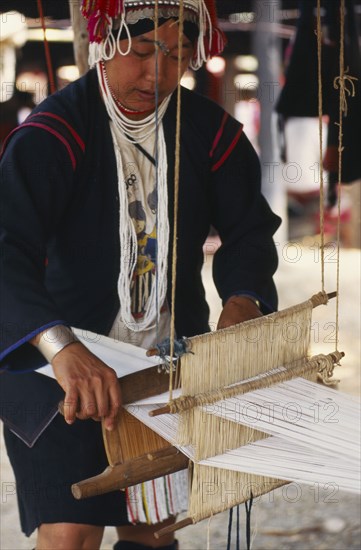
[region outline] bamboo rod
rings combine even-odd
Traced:
[[[167,448],[154,452],[146,454],[142,456],[124,463],[113,466],[108,466],[101,474],[73,484],[71,488],[73,495],[76,499],[81,499],[106,493],[111,491],[124,489],[131,486],[182,470],[188,467],[189,459],[184,455],[175,447],[167,447]]]
[[[312,296],[310,299],[314,308],[320,305],[326,305],[328,301],[329,300],[334,298],[338,295],[336,291],[330,293],[320,292],[317,294]]]
[[[206,393],[200,393],[193,396],[183,396],[174,400],[162,407],[149,412],[149,416],[153,417],[164,414],[173,414],[182,411],[191,409],[195,407],[213,403],[220,400],[243,394],[294,378],[312,370],[316,370],[323,359],[333,361],[333,363],[338,363],[345,353],[336,351],[327,355],[316,355],[306,362],[295,361],[296,364],[292,363],[283,371],[267,375],[260,379],[237,384]]]
[[[194,523],[192,519],[188,517],[178,522],[163,528],[153,534],[158,539],[165,535],[170,534],[176,531],[185,527],[193,524]]]

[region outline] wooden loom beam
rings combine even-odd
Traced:
[[[194,407],[210,404],[220,400],[239,395],[288,380],[295,377],[304,375],[305,373],[315,371],[315,369],[322,360],[327,360],[337,364],[345,353],[336,351],[327,355],[316,355],[306,362],[295,361],[295,365],[291,363],[290,366],[283,371],[270,374],[259,380],[241,383],[206,393],[192,396],[183,396],[160,408],[150,411],[149,415],[153,417],[164,414],[173,414],[178,412],[192,409]]]
[[[144,455],[128,461],[122,464],[117,464],[113,466],[108,466],[101,474],[73,484],[71,489],[74,497],[80,499],[103,494],[111,491],[124,489],[131,486],[182,470],[188,467],[189,459],[174,447],[170,447]]]
[[[156,434],[153,435],[158,439],[157,448],[147,448],[147,452],[143,451],[139,456],[126,456],[122,447],[126,439],[119,437],[118,429],[110,432],[103,429],[104,444],[108,459],[109,465],[103,472],[96,476],[78,482],[72,485],[72,492],[75,499],[80,499],[98,495],[128,487],[185,469],[189,464],[189,459],[178,450]],[[159,367],[155,366],[144,370],[124,376],[119,381],[122,397],[122,401],[124,405],[140,399],[160,394],[167,390],[169,386],[169,375],[163,371],[159,372]],[[118,424],[122,419],[122,428],[127,429],[127,419],[129,415],[125,409],[121,408],[118,415]],[[139,421],[133,418],[133,422],[129,424],[130,434],[133,438]],[[59,412],[64,413],[64,404],[62,401],[59,405]],[[144,425],[143,429],[148,430]]]
[[[160,538],[165,535],[170,534],[176,531],[185,527],[193,524],[194,523],[192,519],[189,517],[187,517],[182,520],[166,527],[165,527],[154,533],[155,538],[159,539]]]

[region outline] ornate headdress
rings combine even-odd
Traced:
[[[90,45],[90,64],[94,65],[98,61],[112,58],[117,51],[125,56],[130,50],[131,38],[134,34],[135,26],[145,20],[154,20],[156,3],[159,20],[179,17],[179,9],[181,0],[82,0],[82,13],[88,21],[88,26]],[[199,68],[210,57],[221,53],[225,45],[225,36],[218,26],[215,4],[215,0],[183,0],[184,23],[193,23],[198,30],[198,36],[191,65],[195,69]],[[119,41],[124,38],[128,38],[128,47],[125,51],[120,48]]]

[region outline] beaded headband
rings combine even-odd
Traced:
[[[88,21],[88,28],[90,44],[89,53],[89,62],[91,66],[102,60],[111,59],[117,51],[122,55],[127,55],[131,47],[131,25],[135,25],[143,20],[150,19],[154,21],[156,3],[157,5],[158,19],[178,18],[181,0],[82,0],[82,13]],[[192,68],[197,69],[209,58],[222,52],[225,45],[225,36],[218,26],[214,0],[183,0],[183,13],[184,21],[195,24],[198,28],[198,35],[191,64]],[[126,50],[122,50],[119,43],[125,36],[128,40],[128,46]]]

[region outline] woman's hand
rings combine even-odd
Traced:
[[[263,316],[256,303],[250,298],[243,296],[232,296],[227,301],[224,306],[218,322],[217,329],[223,329],[248,320]]]
[[[76,418],[83,419],[92,418],[96,420],[104,420],[106,429],[113,430],[115,419],[121,403],[121,396],[120,387],[115,372],[92,353],[80,342],[76,342],[69,345],[56,354],[52,362],[53,371],[58,382],[65,392],[64,405],[64,417],[67,423],[72,424]]]

